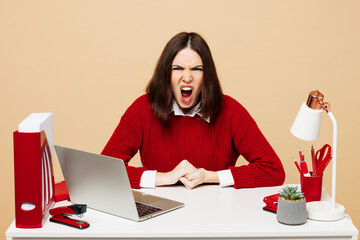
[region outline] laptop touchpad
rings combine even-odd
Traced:
[[[161,198],[151,195],[137,191],[133,191],[134,198],[136,202],[139,202],[145,204],[150,204],[157,201],[161,200]]]

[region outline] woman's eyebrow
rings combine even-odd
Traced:
[[[203,67],[203,65],[197,65],[191,68],[196,68]]]
[[[198,65],[191,67],[192,68],[196,68],[203,67],[203,65]],[[173,65],[171,66],[173,67],[183,67],[181,65],[175,64]]]

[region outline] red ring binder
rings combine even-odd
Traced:
[[[49,209],[53,207],[55,202],[54,185],[54,178],[52,161],[50,149],[44,132],[25,133],[16,131],[13,133],[14,147],[14,157],[15,203],[15,219],[16,227],[21,228],[41,228],[49,215]]]

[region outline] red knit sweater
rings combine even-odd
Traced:
[[[230,169],[235,182],[233,188],[270,186],[283,184],[285,177],[284,169],[280,160],[257,126],[255,122],[243,106],[231,97],[224,95],[222,109],[216,118],[211,118],[209,124],[198,115],[194,117],[182,116],[175,116],[172,112],[169,124],[165,126],[157,120],[152,111],[148,106],[148,100],[147,95],[142,95],[130,106],[122,117],[119,124],[101,154],[122,159],[127,163],[140,149],[140,156],[143,167],[136,167],[126,166],[132,188],[140,188],[139,184],[142,173],[146,170],[157,170],[161,172],[169,172],[180,162],[185,159],[198,168],[215,171]],[[240,154],[248,161],[248,165],[234,167]]]

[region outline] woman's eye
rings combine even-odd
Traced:
[[[203,71],[203,69],[201,68],[195,68],[192,70],[199,71]]]
[[[179,67],[173,67],[172,70],[181,70],[181,68]]]

